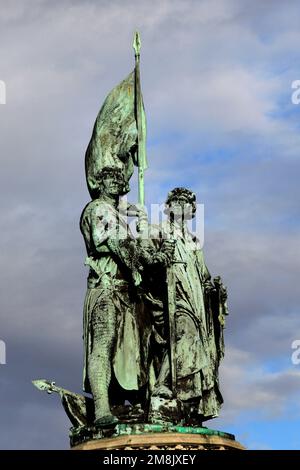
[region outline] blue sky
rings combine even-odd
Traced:
[[[226,331],[226,357],[221,368],[221,381],[225,403],[220,417],[208,423],[210,427],[235,433],[238,440],[250,448],[286,449],[299,448],[300,412],[299,403],[300,367],[291,363],[292,341],[300,338],[299,293],[299,242],[300,106],[292,103],[292,81],[300,79],[299,24],[300,5],[298,1],[196,0],[59,1],[31,0],[20,2],[12,0],[0,11],[0,79],[7,83],[7,103],[0,106],[1,212],[0,337],[7,345],[7,365],[0,365],[0,448],[67,448],[69,423],[57,399],[40,393],[31,386],[31,379],[41,377],[55,380],[60,385],[80,393],[82,362],[82,309],[86,283],[84,244],[78,226],[80,214],[88,199],[84,173],[84,155],[96,116],[108,92],[127,75],[134,65],[132,39],[134,30],[139,28],[142,38],[141,74],[148,129],[148,169],[146,175],[146,203],[162,203],[171,187],[186,185],[196,192],[198,201],[205,205],[205,257],[212,275],[221,274],[228,287],[230,314]],[[136,199],[136,186],[133,182],[131,200]]]

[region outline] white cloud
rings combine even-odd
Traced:
[[[225,362],[221,367],[221,384],[225,403],[220,417],[214,426],[216,426],[218,421],[228,425],[233,423],[239,418],[241,414],[248,414],[248,419],[251,415],[253,420],[282,418],[292,402],[295,407],[295,414],[299,413],[300,409],[296,399],[300,385],[300,369],[288,367],[279,372],[270,372],[250,354],[235,348],[227,348]]]

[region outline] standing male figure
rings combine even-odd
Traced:
[[[140,282],[138,251],[137,242],[132,237],[127,224],[118,210],[119,197],[126,192],[127,182],[122,171],[117,168],[104,167],[98,175],[98,196],[86,206],[81,216],[80,227],[86,244],[87,256],[86,264],[90,267],[87,290],[84,307],[84,345],[85,349],[84,366],[84,391],[93,395],[95,410],[95,424],[102,426],[112,424],[118,420],[111,412],[110,396],[113,392],[113,386],[118,387],[118,392],[139,390],[148,380],[145,368],[147,352],[147,319],[143,317],[143,310],[137,312],[136,289]]]

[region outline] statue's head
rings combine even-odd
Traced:
[[[114,197],[123,195],[127,193],[128,184],[125,179],[124,173],[122,169],[117,167],[103,167],[99,173],[97,178],[98,182],[98,195],[105,195]]]
[[[177,187],[172,190],[168,193],[167,199],[165,204],[167,209],[164,211],[174,219],[183,218],[186,220],[193,218],[196,212],[196,197],[195,193],[185,188],[181,187]]]

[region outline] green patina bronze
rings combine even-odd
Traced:
[[[34,385],[41,390],[58,393],[72,424],[71,443],[75,444],[85,440],[124,434],[171,432],[205,434],[232,438],[234,436],[201,427],[203,422],[218,415],[223,400],[219,388],[219,365],[224,353],[223,331],[227,312],[227,292],[219,276],[212,280],[197,239],[190,233],[187,222],[196,216],[196,195],[186,188],[175,188],[169,193],[165,202],[166,221],[156,226],[148,220],[144,204],[144,171],[147,167],[146,152],[146,124],[140,77],[140,38],[137,32],[134,37],[135,67],[132,73],[109,93],[97,117],[85,157],[86,180],[91,199],[82,212],[80,226],[87,252],[85,263],[89,269],[84,309],[83,333],[84,349],[83,395],[73,393],[45,380],[34,381]],[[138,167],[139,201],[135,204],[124,200],[130,189],[129,183],[134,171],[134,165]],[[128,224],[128,216],[135,219],[138,234],[134,236]]]
[[[119,424],[121,425],[117,425],[116,430],[117,435],[132,434],[132,430],[136,434],[156,433],[169,432],[188,434],[213,435],[223,437],[229,439],[234,439],[234,435],[224,432],[211,429],[204,427],[199,427],[168,425],[147,424],[141,425],[133,425],[129,426],[124,424]]]
[[[70,434],[72,447],[91,439],[97,439],[110,438],[127,435],[140,435],[168,433],[188,434],[192,434],[206,436],[219,436],[219,437],[231,440],[235,440],[235,438],[232,434],[203,427],[187,427],[172,425],[163,425],[145,424],[139,423],[141,424],[117,424],[112,428],[107,427],[105,428],[90,428],[85,426],[72,428]]]

